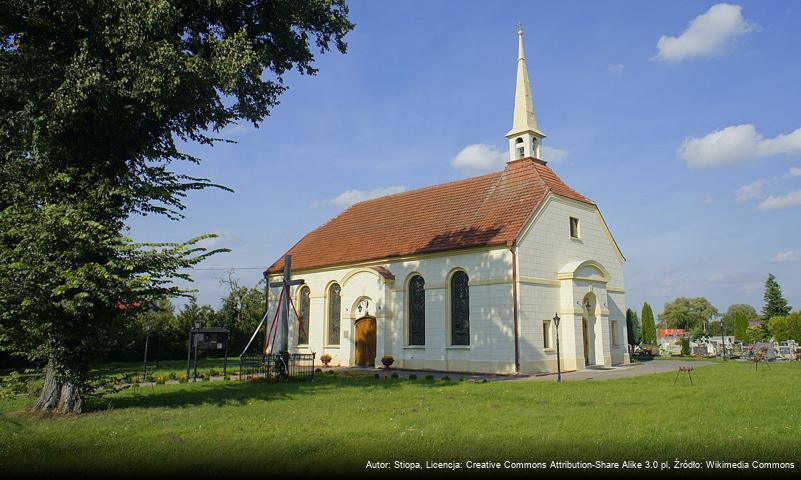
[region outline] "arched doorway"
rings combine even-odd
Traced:
[[[371,316],[366,316],[356,320],[355,325],[355,362],[357,366],[374,366],[376,355],[376,318]]]

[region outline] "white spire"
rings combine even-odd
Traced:
[[[518,52],[516,85],[514,107],[513,124],[511,130],[505,135],[510,141],[510,159],[529,157],[539,158],[539,154],[541,139],[546,136],[538,130],[528,74],[523,41],[523,32],[522,25],[518,24]]]

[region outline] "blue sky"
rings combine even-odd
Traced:
[[[189,195],[185,221],[175,222],[153,217],[131,218],[131,236],[140,241],[184,240],[207,231],[221,234],[212,244],[233,249],[206,261],[202,268],[244,267],[235,272],[243,284],[256,284],[263,269],[306,233],[343,209],[347,202],[370,195],[419,187],[482,173],[489,166],[471,163],[470,152],[483,151],[495,163],[507,146],[504,135],[511,125],[517,49],[516,22],[523,22],[528,66],[539,125],[548,136],[552,168],[570,185],[597,202],[627,260],[626,271],[627,303],[637,310],[647,300],[660,312],[664,303],[678,296],[705,296],[722,311],[734,302],[762,306],[762,286],[769,271],[775,273],[791,305],[801,307],[801,129],[801,6],[796,2],[739,2],[734,4],[694,1],[537,2],[447,1],[426,2],[350,1],[355,29],[348,37],[349,53],[318,55],[318,76],[287,75],[288,91],[260,128],[240,124],[222,133],[239,143],[205,147],[186,145],[184,149],[205,159],[201,166],[185,170],[234,188],[235,194],[210,190]],[[194,272],[199,301],[217,305],[223,293],[221,269]]]

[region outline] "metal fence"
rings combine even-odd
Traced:
[[[244,355],[240,356],[240,364],[239,379],[256,378],[264,378],[272,380],[279,380],[285,378],[313,379],[315,371],[314,368],[315,353],[303,354],[305,353],[296,353],[287,355],[275,354],[258,354]]]

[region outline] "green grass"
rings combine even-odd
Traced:
[[[106,409],[73,417],[43,418],[22,414],[28,400],[23,397],[0,399],[0,472],[50,473],[67,470],[98,473],[229,474],[240,472],[316,471],[332,474],[337,468],[363,471],[366,460],[589,460],[657,459],[795,461],[801,461],[801,363],[784,363],[755,371],[752,363],[727,362],[696,369],[701,381],[691,387],[684,377],[674,386],[674,373],[667,373],[605,381],[546,382],[506,381],[479,383],[358,378],[322,374],[314,382],[279,384],[238,382],[162,385],[128,390],[105,396]]]

